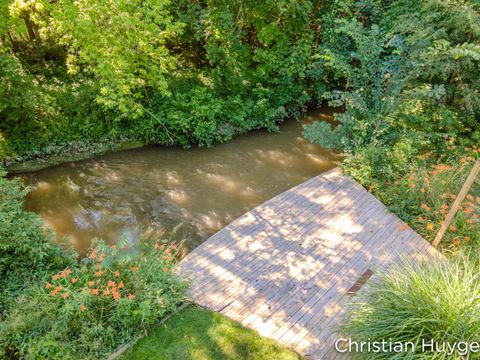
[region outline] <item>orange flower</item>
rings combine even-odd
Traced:
[[[119,271],[115,271],[114,274],[116,277],[120,276],[120,272]]]
[[[59,276],[64,278],[68,275],[66,273],[62,271],[60,274],[61,275]]]
[[[135,295],[133,294],[129,294],[128,297],[131,301],[132,300],[135,298]]]
[[[449,229],[453,232],[455,232],[457,230],[456,226],[452,225],[450,225]]]
[[[453,201],[454,200],[456,199],[456,195],[452,194],[451,193],[450,197]]]
[[[117,284],[113,281],[108,281],[108,286],[113,287],[117,286],[115,285]]]
[[[96,283],[94,281],[88,281],[88,286],[92,286]]]
[[[470,242],[471,238],[470,236],[466,236],[465,235],[464,240],[468,242],[469,240]]]
[[[163,267],[163,272],[168,272],[169,270],[169,269],[165,267],[164,269]]]
[[[52,280],[56,280],[60,277],[57,275],[53,275],[52,278]]]
[[[87,309],[84,305],[80,305],[79,309],[81,310],[79,311],[83,311],[82,312],[86,310]]]
[[[100,271],[96,271],[98,272],[95,272],[94,276],[98,277],[102,275],[102,272]]]
[[[106,296],[108,296],[110,294],[110,290],[107,288],[103,291],[103,295]]]
[[[473,196],[470,194],[469,194],[465,197],[469,200],[473,200]]]
[[[423,203],[422,202],[421,207],[426,211],[430,211],[430,207]]]
[[[49,289],[50,288],[53,286],[49,283],[48,282],[45,286],[45,288]]]
[[[476,197],[476,199],[475,199],[477,203],[480,203],[480,197]]]
[[[461,242],[460,241],[460,240],[456,238],[453,240],[453,244],[456,246],[459,246]]]
[[[473,212],[473,209],[471,208],[467,208],[465,211],[466,214],[469,214]]]
[[[58,290],[53,290],[49,293],[51,293],[51,295],[55,296],[58,292]]]
[[[76,278],[72,278],[71,280],[72,284],[74,284],[79,280]]]
[[[425,193],[425,189],[423,188],[421,188],[420,191],[421,193]]]
[[[63,297],[64,299],[68,298],[69,294],[67,293],[63,293]]]
[[[120,294],[116,291],[112,291],[113,298],[116,300],[118,300],[120,298]]]
[[[471,219],[467,219],[466,222],[468,224],[472,224],[473,222],[473,220]]]
[[[138,267],[131,267],[131,271],[134,272],[138,270]]]
[[[421,222],[425,221],[424,220],[424,218],[420,216],[419,218],[418,216],[418,221]]]
[[[120,289],[124,287],[124,283],[121,281],[120,283],[119,281],[118,288]]]
[[[67,274],[71,274],[72,272],[72,270],[68,268],[63,271]]]
[[[99,290],[97,289],[91,289],[91,294],[94,295],[98,295],[99,294]]]
[[[115,249],[116,247],[116,245],[110,245],[111,250],[112,249]]]
[[[426,229],[429,230],[433,230],[434,226],[432,223],[428,223],[426,226]]]
[[[56,290],[58,291],[62,289],[62,287],[60,286],[56,286],[55,289]]]

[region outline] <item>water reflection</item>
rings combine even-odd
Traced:
[[[109,243],[114,243],[123,237],[135,242],[140,236],[160,237],[165,236],[180,222],[176,237],[185,241],[184,251],[190,250],[237,217],[275,195],[335,166],[336,157],[317,146],[310,144],[301,137],[302,123],[287,120],[279,134],[260,131],[241,136],[233,141],[210,148],[194,148],[188,150],[155,146],[109,154],[92,160],[66,164],[21,176],[32,188],[26,203],[27,208],[40,214],[59,236],[59,241],[71,242],[80,253],[84,252],[94,237],[102,238]],[[324,113],[312,113],[305,121],[328,116]]]

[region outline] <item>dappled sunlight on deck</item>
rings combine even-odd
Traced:
[[[191,280],[190,296],[199,305],[223,313],[260,333],[315,359],[330,358],[337,355],[331,350],[336,337],[335,330],[344,313],[344,305],[352,299],[348,292],[368,269],[375,273],[386,268],[402,256],[414,256],[420,259],[437,253],[428,243],[391,213],[372,195],[338,169],[334,169],[277,196],[239,218],[221,230],[187,256],[179,265],[179,270]]]

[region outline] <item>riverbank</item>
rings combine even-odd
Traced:
[[[88,142],[84,141],[70,142],[62,146],[52,146],[47,149],[36,151],[21,157],[4,159],[1,164],[6,169],[8,173],[13,175],[17,174],[38,171],[53,166],[59,165],[68,162],[85,160],[111,152],[141,148],[147,145],[144,141],[138,140],[116,140],[106,139],[101,142]]]
[[[212,147],[165,147],[152,145],[132,150],[112,152],[87,160],[67,163],[42,170],[18,175],[31,189],[26,202],[26,208],[40,215],[57,234],[59,239],[65,237],[81,254],[88,248],[93,238],[100,238],[113,245],[125,236],[133,241],[140,236],[161,237],[167,236],[177,225],[182,224],[177,233],[178,238],[185,240],[185,251],[189,251],[235,218],[272,197],[336,165],[338,156],[306,141],[302,136],[302,124],[329,116],[322,112],[312,112],[301,123],[291,119],[280,125],[281,131],[272,133],[265,130],[253,131]]]

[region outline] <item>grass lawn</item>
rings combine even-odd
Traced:
[[[242,359],[288,360],[293,359],[302,359],[298,354],[281,346],[274,341],[260,336],[255,332],[246,328],[222,315],[192,306],[190,306],[170,318],[166,323],[151,331],[148,336],[142,339],[131,349],[120,358],[124,360],[155,359],[175,359],[181,360],[186,359],[199,360]]]

